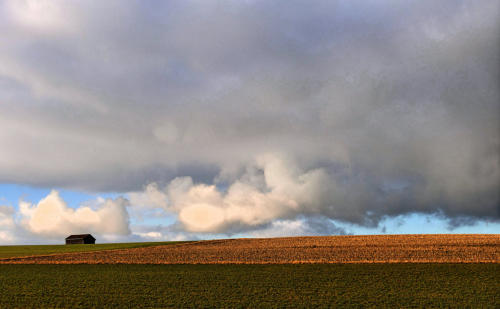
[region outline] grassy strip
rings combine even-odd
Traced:
[[[124,249],[146,247],[164,245],[177,244],[182,242],[139,242],[135,243],[112,243],[89,245],[27,245],[5,246],[0,246],[0,258],[20,257],[24,256],[45,255],[49,254],[68,253],[74,252],[97,251],[103,250]]]
[[[454,307],[500,308],[498,277],[500,264],[368,264],[332,265],[320,264],[316,265],[0,265],[0,308],[60,307],[72,308],[85,307],[145,308],[152,307],[251,307],[258,308],[301,307]]]

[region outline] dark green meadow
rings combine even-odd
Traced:
[[[61,307],[71,308],[86,307],[143,308],[158,307],[250,307],[254,308],[311,307],[449,307],[500,308],[500,265],[495,264],[310,264],[296,265],[0,265],[0,308]]]

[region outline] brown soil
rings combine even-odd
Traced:
[[[300,237],[256,239],[231,239],[202,241],[163,246],[118,250],[72,253],[30,257],[1,259],[0,264],[8,263],[37,264],[116,264],[120,263],[127,264],[259,264],[318,263],[500,263],[500,234],[493,235],[396,235],[350,236]]]

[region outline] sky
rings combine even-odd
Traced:
[[[142,241],[310,235],[438,233],[500,233],[500,2],[491,0],[395,1],[390,0],[268,1],[118,1],[0,0],[0,244],[59,243],[69,234],[92,233],[101,242]]]

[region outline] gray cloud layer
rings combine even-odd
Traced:
[[[467,218],[498,221],[500,216],[500,55],[500,3],[496,1],[249,1],[170,1],[163,3],[144,1],[0,1],[0,182],[74,188],[91,191],[139,191],[149,183],[167,185],[176,177],[188,176],[197,184],[217,185],[211,189],[220,200],[199,201],[207,212],[214,206],[225,213],[214,224],[193,226],[193,206],[180,206],[192,197],[187,190],[176,200],[165,193],[170,203],[165,207],[178,214],[188,231],[242,230],[304,215],[321,216],[374,226],[381,217],[416,212],[444,214],[460,224]],[[228,208],[240,201],[229,194],[244,187],[252,197],[261,196],[263,205],[244,199],[244,211],[228,219]],[[271,180],[268,174],[276,172],[271,165],[289,168]],[[292,200],[291,204],[276,201],[276,196]]]

